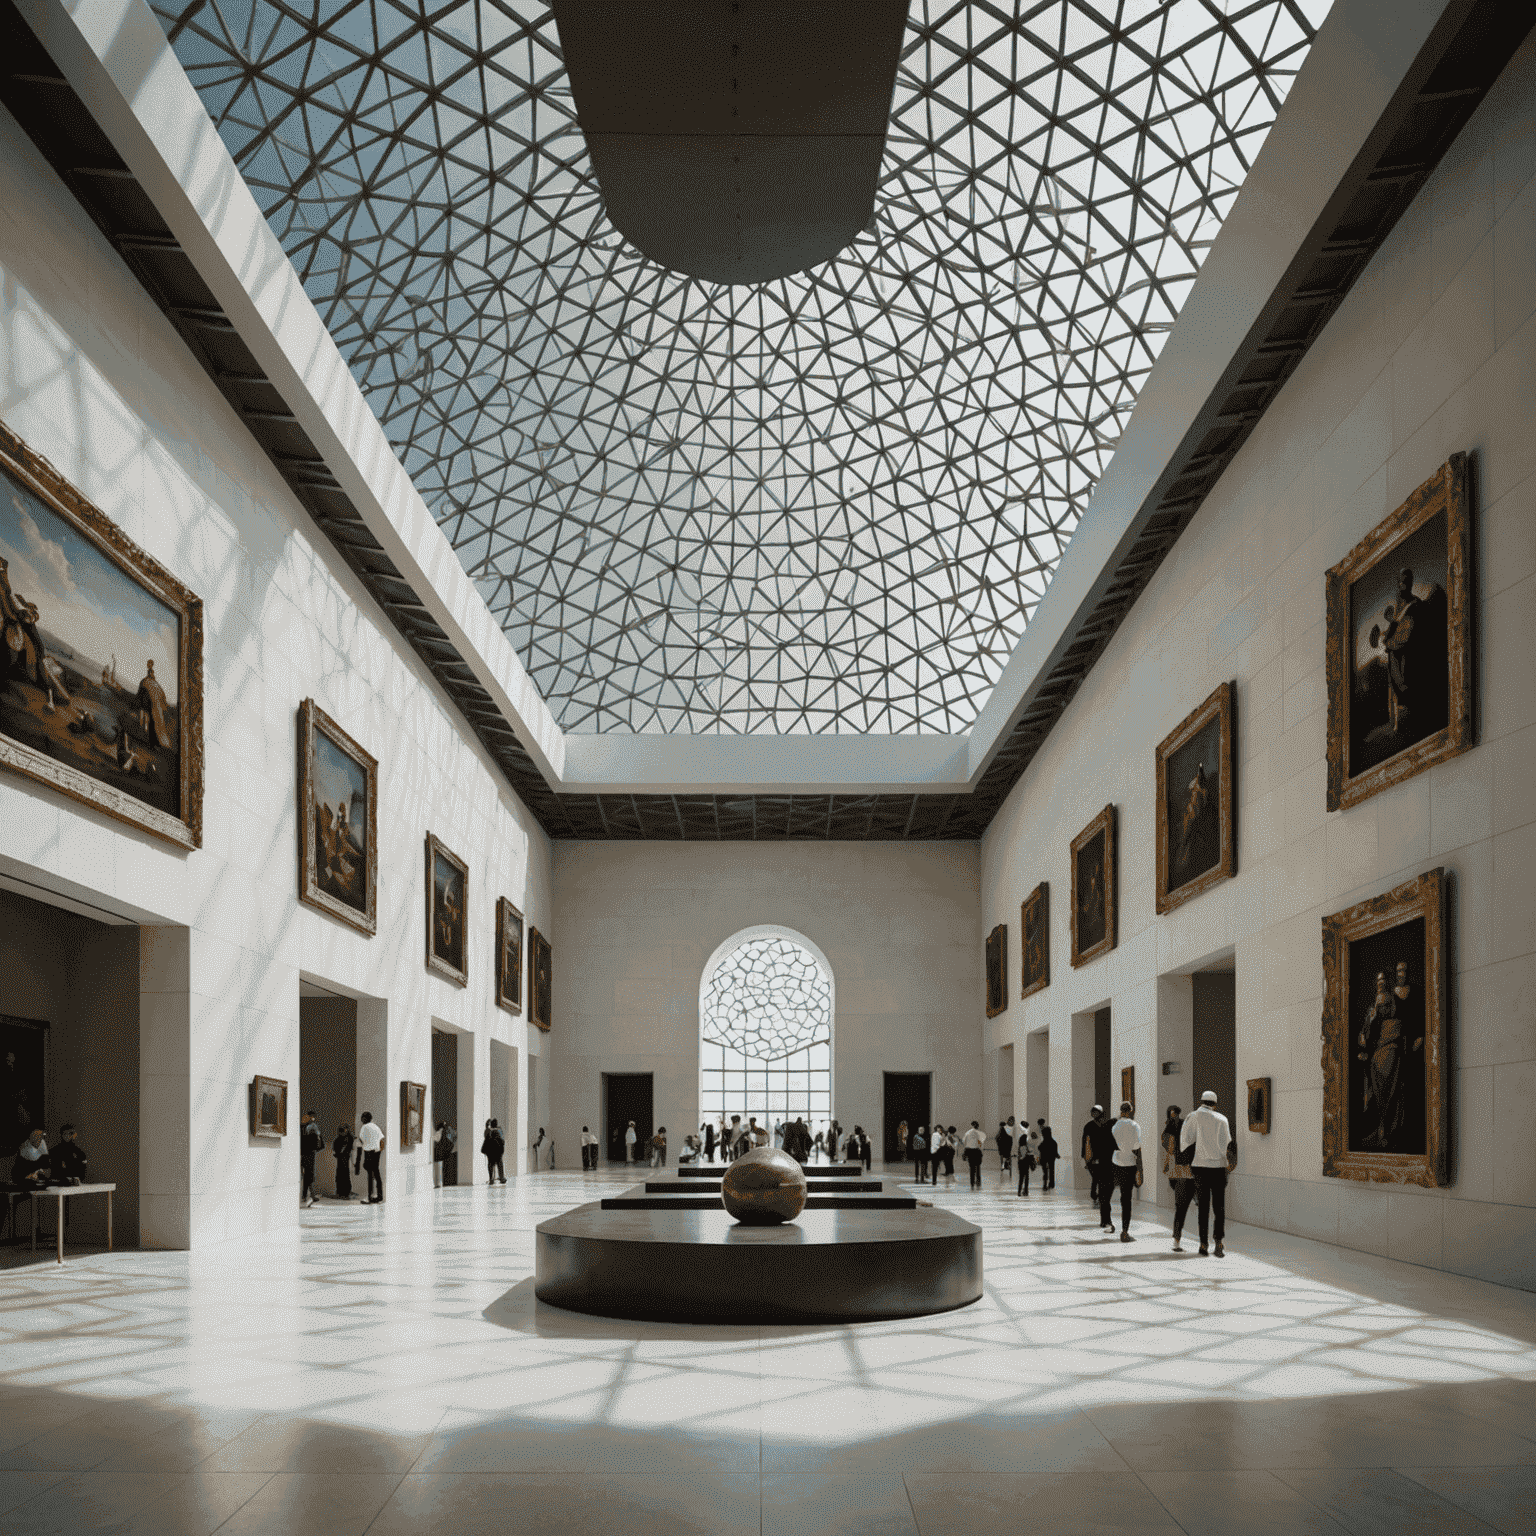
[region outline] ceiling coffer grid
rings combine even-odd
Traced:
[[[398,453],[565,730],[695,732],[963,732],[986,700],[1076,526],[1163,339],[1327,9],[1327,0],[1001,5],[912,0],[873,225],[834,260],[784,280],[736,287],[700,282],[649,263],[608,224],[569,93],[552,13],[539,5],[202,0],[158,9],[176,50]],[[874,815],[819,798],[821,821]]]

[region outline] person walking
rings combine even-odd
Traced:
[[[703,1157],[705,1161],[713,1161],[715,1144],[715,1127],[710,1121],[702,1122],[700,1129],[703,1139]]]
[[[350,1167],[356,1140],[347,1124],[341,1124],[330,1147],[335,1161],[335,1197],[340,1200],[351,1200],[353,1196]]]
[[[320,1129],[315,1111],[309,1108],[301,1117],[300,1140],[301,1172],[302,1176],[301,1195],[301,1207],[307,1208],[316,1205],[316,1197],[314,1188],[317,1156],[324,1146],[323,1133]]]
[[[909,1138],[908,1144],[914,1163],[916,1182],[921,1184],[926,1183],[930,1161],[930,1154],[924,1126],[919,1125]]]
[[[366,1177],[367,1203],[382,1203],[384,1199],[384,1187],[381,1171],[380,1161],[384,1138],[383,1132],[375,1122],[371,1113],[366,1111],[361,1116],[358,1137],[362,1152],[362,1164]]]
[[[963,1156],[969,1167],[969,1188],[974,1191],[982,1188],[981,1172],[985,1134],[980,1130],[978,1121],[973,1120],[961,1138]]]
[[[649,1146],[651,1167],[665,1167],[667,1145],[666,1130],[664,1126],[660,1126],[651,1138]]]
[[[481,1150],[487,1161],[488,1184],[505,1183],[504,1164],[505,1139],[499,1127],[498,1119],[493,1118],[486,1121]]]
[[[1180,1141],[1181,1151],[1190,1156],[1198,1203],[1199,1255],[1208,1254],[1208,1234],[1214,1236],[1215,1256],[1224,1258],[1225,1195],[1228,1175],[1237,1165],[1237,1150],[1227,1118],[1216,1109],[1218,1097],[1214,1090],[1207,1090],[1202,1094],[1200,1107],[1184,1120]],[[1209,1223],[1214,1206],[1214,1234],[1209,1234]]]
[[[997,1137],[997,1144],[1000,1156],[1000,1182],[1006,1184],[1010,1172],[1014,1137],[1014,1119],[1010,1115],[1006,1121],[1000,1121]]]
[[[1188,1211],[1196,1191],[1192,1167],[1186,1162],[1180,1162],[1183,1119],[1180,1106],[1170,1105],[1161,1139],[1164,1152],[1163,1169],[1174,1197],[1173,1234],[1173,1252],[1183,1252],[1181,1238]]]
[[[444,1165],[447,1155],[447,1145],[445,1140],[446,1122],[440,1120],[435,1123],[433,1135],[433,1148],[432,1152],[433,1164],[434,1188],[442,1188],[444,1180]],[[543,1134],[541,1129],[540,1138]]]
[[[599,1137],[584,1124],[581,1135],[582,1164],[584,1170],[596,1171],[599,1165]]]
[[[629,1120],[623,1135],[626,1165],[638,1161],[637,1144],[638,1139],[634,1120]]]
[[[1110,1208],[1111,1198],[1114,1187],[1114,1156],[1116,1144],[1113,1128],[1106,1117],[1102,1106],[1095,1104],[1092,1117],[1084,1128],[1084,1159],[1090,1173],[1093,1193],[1099,1208],[1101,1230],[1114,1232]]]
[[[1036,1156],[1031,1145],[1027,1126],[1021,1123],[1020,1131],[1015,1150],[1017,1166],[1016,1197],[1028,1197],[1029,1193],[1030,1176],[1036,1166]]]
[[[1055,1174],[1056,1163],[1059,1157],[1059,1147],[1053,1136],[1049,1125],[1044,1125],[1039,1154],[1039,1161],[1041,1172],[1041,1192],[1053,1191],[1056,1187]]]
[[[1139,1126],[1133,1117],[1133,1105],[1128,1101],[1121,1101],[1118,1118],[1112,1128],[1116,1148],[1112,1155],[1115,1184],[1120,1193],[1121,1215],[1121,1243],[1135,1241],[1130,1231],[1133,1190],[1142,1184],[1142,1140]]]
[[[946,1188],[953,1188],[955,1184],[955,1176],[954,1172],[956,1155],[960,1148],[961,1143],[956,1126],[952,1125],[947,1128],[944,1139],[944,1174]]]

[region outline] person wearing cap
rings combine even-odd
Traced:
[[[1133,1190],[1142,1180],[1142,1142],[1139,1126],[1133,1117],[1133,1105],[1128,1101],[1122,1101],[1119,1108],[1119,1117],[1111,1128],[1116,1148],[1112,1155],[1114,1180],[1120,1194],[1121,1208],[1121,1242],[1135,1241],[1130,1231]]]
[[[1200,1106],[1185,1119],[1179,1147],[1192,1164],[1198,1205],[1199,1253],[1207,1256],[1210,1218],[1214,1206],[1214,1228],[1215,1256],[1224,1257],[1225,1194],[1228,1174],[1237,1164],[1237,1150],[1227,1117],[1215,1109],[1219,1098],[1213,1089],[1202,1093]]]
[[[1102,1105],[1094,1105],[1093,1116],[1084,1131],[1084,1156],[1093,1179],[1093,1187],[1099,1209],[1101,1230],[1113,1233],[1115,1229],[1111,1214],[1111,1200],[1115,1185],[1114,1161],[1117,1145],[1114,1128],[1107,1120]]]

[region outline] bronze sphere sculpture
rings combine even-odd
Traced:
[[[722,1180],[721,1197],[725,1210],[743,1225],[773,1225],[793,1220],[804,1209],[808,1192],[807,1177],[799,1163],[783,1151],[765,1146],[744,1155],[728,1165]]]

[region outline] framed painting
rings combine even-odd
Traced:
[[[1167,912],[1236,874],[1234,706],[1235,684],[1223,683],[1156,748],[1156,912]]]
[[[300,899],[370,936],[376,932],[378,762],[312,700],[305,699],[299,711],[299,758]]]
[[[496,988],[496,1003],[514,1015],[522,1012],[522,962],[524,943],[524,918],[518,908],[505,898],[499,898],[497,904],[496,952],[498,957]]]
[[[467,929],[466,925],[468,864],[449,850],[434,834],[428,833],[426,840],[426,874],[427,928],[426,963],[429,971],[461,986],[467,985]]]
[[[1470,469],[1466,454],[1455,454],[1326,574],[1327,810],[1350,807],[1473,746],[1471,523]]]
[[[185,850],[201,847],[203,786],[203,610],[199,599],[0,423],[0,766]]]
[[[1322,1021],[1324,1090],[1323,1173],[1328,1177],[1437,1186],[1450,1184],[1448,989],[1446,954],[1449,880],[1439,867],[1363,903],[1323,919],[1324,1012]]]
[[[552,946],[535,926],[528,929],[529,970],[529,1015],[531,1022],[541,1029],[548,1031],[552,1026]]]
[[[426,1111],[426,1085],[402,1080],[400,1087],[400,1123],[401,1149],[406,1150],[423,1142]]]
[[[1117,943],[1116,816],[1114,804],[1109,804],[1073,839],[1070,848],[1072,882],[1071,903],[1071,964],[1077,968],[1114,949]]]
[[[1135,1069],[1133,1064],[1122,1068],[1121,1075],[1121,1103],[1131,1103],[1133,1116],[1136,1102],[1135,1087]]]
[[[48,1051],[51,1025],[47,1021],[0,1014],[0,1120],[6,1140],[0,1143],[8,1157],[37,1128],[47,1126]]]
[[[1006,967],[1007,933],[1006,925],[998,924],[988,935],[985,941],[984,952],[986,999],[986,1016],[991,1018],[1001,1014],[1008,1007]]]
[[[1022,955],[1021,998],[1026,998],[1048,987],[1050,982],[1049,906],[1049,883],[1041,882],[1021,904]]]
[[[1248,1128],[1250,1132],[1263,1135],[1270,1135],[1272,1082],[1268,1077],[1247,1080]]]
[[[280,1139],[287,1134],[287,1103],[288,1085],[286,1080],[257,1075],[253,1080],[250,1091],[251,1107],[251,1136],[261,1139]]]

